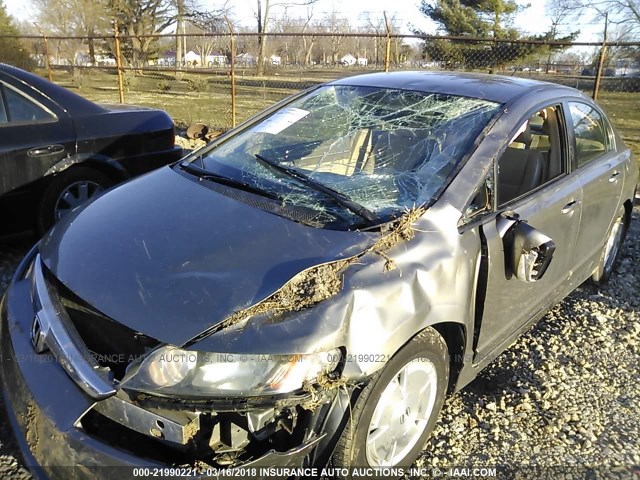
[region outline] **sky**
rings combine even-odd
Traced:
[[[419,10],[420,0],[396,0],[392,2],[388,0],[318,0],[313,6],[313,12],[314,18],[321,18],[327,13],[335,11],[342,16],[350,19],[352,24],[361,25],[366,23],[365,16],[367,12],[373,19],[382,18],[385,10],[390,18],[395,16],[396,22],[402,33],[412,33],[412,26],[429,33],[435,33],[435,25],[424,17]],[[515,20],[515,26],[522,31],[533,34],[540,34],[549,30],[551,22],[547,17],[545,10],[546,0],[517,0],[521,4],[531,4],[528,8],[518,14]],[[230,0],[229,4],[233,6],[233,16],[243,26],[255,26],[256,0]],[[36,12],[27,0],[4,0],[9,14],[20,20],[33,20]],[[589,24],[581,26],[581,34],[579,40],[586,41],[597,41],[598,32],[602,30],[602,26]],[[289,17],[306,17],[307,7],[289,7],[287,13]],[[200,0],[202,5],[211,7],[221,4],[223,0]],[[276,17],[283,16],[284,8],[275,6],[272,10],[272,16]],[[565,29],[573,29],[575,25],[567,25]]]
[[[421,14],[419,8],[420,0],[397,0],[393,1],[385,0],[319,0],[313,6],[314,17],[322,18],[324,14],[336,11],[341,15],[348,18],[355,24],[366,24],[366,14],[373,19],[378,18],[382,19],[385,9],[389,18],[394,16],[403,33],[412,33],[411,25],[428,33],[435,33],[435,25]],[[530,3],[531,7],[527,11],[527,15],[519,15],[516,26],[525,30],[537,33],[541,33],[546,30],[551,22],[537,22],[527,25],[527,18],[545,19],[545,0],[531,0],[523,3]],[[248,25],[255,23],[256,0],[232,0],[231,4],[238,19],[247,19],[241,23]],[[299,16],[304,17],[309,7],[290,7],[287,13],[291,17]],[[273,8],[273,14],[277,16],[282,15],[284,8]],[[215,0],[209,0],[209,4],[215,5]]]

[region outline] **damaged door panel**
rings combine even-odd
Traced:
[[[548,299],[561,296],[569,291],[567,281],[572,273],[572,266],[577,259],[574,247],[578,233],[580,221],[579,209],[569,214],[563,213],[563,208],[570,202],[580,202],[582,197],[581,185],[572,176],[566,176],[545,188],[514,204],[508,208],[516,213],[519,219],[548,237],[555,246],[555,251],[548,250],[545,258],[552,261],[545,265],[539,264],[534,268],[545,275],[534,283],[519,280],[517,267],[536,264],[533,258],[526,260],[523,256],[528,253],[517,246],[507,234],[513,222],[506,221],[503,217],[491,217],[483,225],[483,232],[487,239],[488,259],[488,271],[486,295],[481,326],[478,336],[477,355],[483,357],[507,339],[548,303]],[[523,277],[526,272],[521,270]],[[531,280],[531,268],[529,274]]]

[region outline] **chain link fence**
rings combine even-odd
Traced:
[[[19,66],[34,70],[94,101],[111,103],[120,102],[161,108],[169,112],[179,126],[183,127],[195,122],[205,123],[212,130],[224,131],[279,100],[302,89],[341,77],[376,71],[405,70],[433,70],[472,71],[530,78],[558,83],[577,88],[596,98],[609,114],[629,144],[640,153],[640,42],[566,43],[557,42],[405,35],[398,35],[387,32],[362,34],[332,32],[259,34],[230,30],[212,33],[128,36],[116,34],[100,37],[18,37],[28,55]]]

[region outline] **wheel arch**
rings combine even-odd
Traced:
[[[623,204],[623,205],[625,209],[625,220],[624,218],[625,226],[625,231],[628,231],[630,224],[632,215],[633,207],[633,199],[627,199]]]
[[[107,156],[100,154],[83,154],[65,158],[48,169],[44,176],[50,181],[53,177],[77,167],[82,166],[94,169],[103,173],[108,176],[116,183],[123,181],[131,177],[121,164]]]
[[[57,168],[41,178],[37,200],[35,230],[41,237],[55,222],[55,198],[60,192],[56,193],[65,183],[76,177],[81,179],[88,175],[101,177],[101,184],[107,188],[119,183],[128,178],[127,172],[121,166],[115,162],[104,159],[88,157],[82,160],[71,158],[57,164]]]
[[[467,336],[465,325],[461,323],[453,322],[443,322],[429,326],[438,332],[444,340],[447,346],[449,358],[449,382],[447,392],[449,394],[454,392],[459,374],[464,364],[465,348]]]
[[[336,397],[332,403],[327,406],[322,426],[323,430],[330,433],[320,442],[320,447],[316,449],[311,458],[313,465],[324,465],[332,455],[340,436],[341,431],[349,421],[351,409],[358,399],[363,389],[371,378],[371,374],[365,379],[352,383],[346,387],[336,390]],[[426,325],[405,341],[396,351],[394,355],[415,338],[421,335],[427,330],[433,330],[441,336],[447,347],[449,359],[449,377],[446,394],[453,393],[464,359],[466,336],[466,328],[464,324],[456,322],[442,322]]]

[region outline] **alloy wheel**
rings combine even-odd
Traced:
[[[403,366],[393,377],[381,394],[370,421],[366,442],[366,455],[368,463],[373,467],[392,466],[397,465],[416,445],[423,433],[432,414],[436,399],[438,379],[434,364],[427,358],[416,358]]]
[[[98,194],[104,189],[99,183],[87,180],[81,180],[68,185],[59,195],[54,208],[54,214],[56,223],[65,215],[74,208],[84,203]]]

